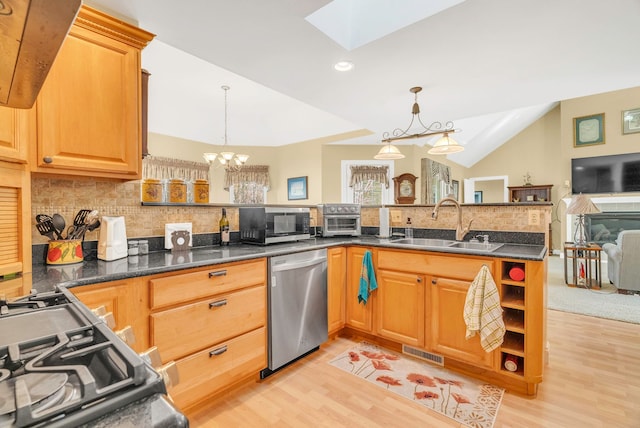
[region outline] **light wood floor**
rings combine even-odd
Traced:
[[[548,315],[548,339],[550,343],[549,363],[536,398],[527,398],[506,392],[494,427],[640,427],[640,325],[626,323],[549,310]],[[374,386],[329,365],[327,361],[353,344],[348,339],[338,338],[304,359],[262,381],[233,392],[188,416],[193,427],[456,427],[460,425],[409,400]]]

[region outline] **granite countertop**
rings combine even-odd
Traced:
[[[440,248],[425,247],[397,243],[395,239],[381,238],[370,236],[342,238],[314,238],[301,241],[261,246],[246,244],[233,244],[227,247],[210,246],[194,248],[188,252],[174,253],[167,251],[152,252],[147,255],[130,257],[108,262],[100,260],[86,260],[81,263],[60,266],[39,264],[33,266],[32,281],[32,288],[38,292],[52,291],[56,286],[73,287],[187,269],[258,258],[275,256],[297,252],[350,244],[367,246],[430,251],[452,254],[519,259],[538,261],[544,260],[547,254],[546,246],[507,243],[493,252],[487,253],[456,248],[438,247]]]

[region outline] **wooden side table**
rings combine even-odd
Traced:
[[[601,256],[602,248],[596,244],[590,244],[587,246],[577,246],[572,242],[564,242],[564,259],[565,257],[564,271],[565,283],[569,286],[591,288],[595,287],[602,288],[601,269]]]

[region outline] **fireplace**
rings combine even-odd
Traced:
[[[587,235],[587,241],[596,243],[601,246],[605,243],[614,243],[619,233],[624,230],[640,230],[640,212],[614,212],[612,211],[585,215],[585,227]]]

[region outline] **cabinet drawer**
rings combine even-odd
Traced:
[[[151,279],[150,284],[151,305],[152,309],[194,300],[255,285],[266,284],[266,258],[244,263],[219,265],[204,270],[166,277]]]
[[[174,360],[219,342],[265,325],[266,321],[266,286],[259,286],[227,294],[220,295],[213,298],[157,313],[151,315],[151,328],[153,345],[157,346],[164,361]]]
[[[459,279],[473,280],[479,271],[482,265],[486,264],[492,273],[494,270],[494,263],[492,259],[472,258],[464,255],[448,256],[437,255],[432,253],[413,253],[401,251],[378,250],[378,269],[386,269],[404,272],[412,272]]]
[[[172,391],[172,397],[177,405],[182,409],[186,408],[196,403],[230,385],[265,368],[267,364],[266,355],[266,328],[264,327],[224,342],[205,350],[177,361],[176,362],[179,374],[179,383]]]

